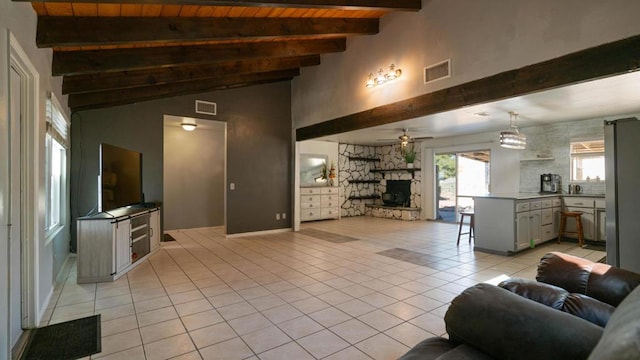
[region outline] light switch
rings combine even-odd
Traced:
[[[235,190],[235,183],[230,183],[230,190]]]

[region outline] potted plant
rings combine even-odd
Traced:
[[[417,154],[414,148],[413,144],[411,144],[410,149],[408,146],[404,151],[404,157],[407,164],[407,168],[414,168],[414,162]]]

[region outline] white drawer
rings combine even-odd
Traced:
[[[595,199],[595,207],[598,208],[602,208],[602,209],[606,208],[606,204],[605,199]]]
[[[300,188],[300,194],[303,195],[320,195],[321,193],[321,187],[302,187],[304,188]]]
[[[541,201],[541,208],[545,209],[546,208],[551,208],[553,205],[553,200],[551,199],[546,199]]]
[[[322,187],[321,190],[321,194],[334,194],[338,195],[339,193],[339,188],[337,187]]]
[[[303,202],[315,202],[320,203],[321,201],[321,195],[301,195],[300,199],[302,203]]]
[[[554,233],[554,229],[552,224],[547,224],[549,225],[543,225],[542,228],[542,239],[543,241],[547,241],[552,239],[556,237]]]
[[[536,210],[541,209],[542,206],[541,201],[531,201],[529,204],[529,209],[532,210]]]
[[[322,208],[329,207],[334,207],[339,206],[339,202],[337,200],[325,199],[323,198],[321,202],[321,206]]]
[[[561,207],[562,205],[562,200],[559,198],[555,199],[552,200],[553,204],[553,207]]]
[[[541,212],[541,224],[543,225],[552,224],[553,220],[553,210],[550,208],[546,209],[542,209]]]
[[[321,202],[319,201],[315,202],[305,201],[301,201],[300,205],[301,209],[314,209],[318,208],[318,210],[321,206]]]
[[[321,211],[321,215],[323,218],[328,217],[338,217],[339,213],[339,208],[337,207],[334,207],[330,208],[322,208]]]
[[[301,215],[300,213],[301,221],[305,221],[321,219],[322,218],[320,209],[303,209],[305,210],[301,210]]]
[[[591,208],[594,207],[594,199],[592,198],[574,197],[565,197],[564,199],[564,203],[566,207],[587,207]]]
[[[526,202],[516,202],[516,212],[518,212],[529,211],[530,207],[530,205],[528,201]]]

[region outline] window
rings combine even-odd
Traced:
[[[571,181],[579,181],[602,180],[606,179],[605,178],[604,140],[590,140],[586,141],[575,141],[570,143],[571,169]]]
[[[48,180],[46,186],[46,211],[45,228],[48,240],[54,236],[65,224],[68,205],[66,192],[67,174],[68,123],[57,102],[52,95],[47,101],[47,127],[46,142],[45,146],[46,150],[46,177]]]

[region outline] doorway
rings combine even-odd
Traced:
[[[490,150],[476,150],[461,152],[439,153],[435,155],[436,172],[435,170],[437,220],[454,223],[459,221],[460,213],[474,210],[473,197],[488,193],[490,186]]]
[[[226,128],[225,122],[165,115],[164,119],[163,136],[163,230],[173,230],[220,226],[225,226],[225,220]],[[186,122],[196,124],[194,130],[186,131],[181,125]]]

